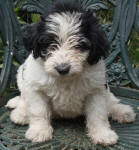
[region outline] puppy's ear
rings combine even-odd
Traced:
[[[39,31],[38,33],[39,24],[41,23],[37,23],[33,24],[31,26],[27,27],[27,29],[24,35],[23,41],[24,39],[24,45],[27,50],[31,52],[33,52],[33,54],[34,58],[38,58],[40,54],[39,50],[37,50],[37,46],[40,35]]]
[[[108,41],[105,35],[105,34],[98,30],[95,30],[92,34],[92,44],[91,48],[89,52],[89,55],[87,60],[90,65],[92,65],[98,62],[101,58],[105,58],[107,55],[110,48],[109,42]]]
[[[87,35],[85,35],[89,40],[91,44],[91,46],[87,60],[87,62],[91,65],[92,65],[98,62],[101,58],[105,58],[108,53],[109,49],[110,49],[110,45],[103,30],[102,29],[102,28],[99,23],[99,21],[94,15],[93,17],[93,12],[89,10],[85,13],[83,19],[84,17],[83,21],[84,19],[83,23],[85,28],[84,33]]]

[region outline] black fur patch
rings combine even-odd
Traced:
[[[89,51],[89,55],[87,60],[90,65],[97,63],[100,58],[105,57],[106,57],[107,53],[110,48],[109,42],[108,41],[104,33],[101,28],[100,23],[99,25],[99,20],[95,17],[93,16],[92,11],[89,10],[85,12],[82,16],[82,22],[81,31],[84,35],[90,42],[91,43]]]
[[[107,90],[108,88],[108,87],[107,83],[104,85]]]
[[[42,51],[46,53],[47,53],[47,49],[52,42],[55,42],[55,35],[48,33],[47,32],[48,29],[46,29],[47,27],[44,21],[41,21],[41,22],[34,24],[30,27],[27,30],[27,32],[24,37],[24,44],[27,50],[29,51],[33,51],[33,54],[34,58],[43,57],[41,53]]]

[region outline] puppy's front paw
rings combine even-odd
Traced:
[[[131,107],[128,105],[121,104],[117,104],[114,109],[112,115],[112,117],[115,121],[116,120],[120,123],[127,123],[135,121],[136,114],[134,112],[132,108],[133,107]]]
[[[42,142],[52,139],[52,136],[53,130],[51,126],[49,127],[42,127],[38,125],[34,126],[36,125],[32,125],[31,128],[30,126],[25,135],[25,137],[28,139],[33,141],[31,142]]]
[[[96,146],[96,144],[101,144],[105,146],[109,145],[113,145],[117,143],[118,137],[118,136],[113,130],[109,129],[99,129],[101,130],[96,130],[93,134],[92,132],[90,136],[90,132],[89,135],[93,141],[93,142]]]
[[[5,107],[12,108],[16,108],[20,100],[20,96],[17,96],[9,100],[7,104],[6,103]]]
[[[15,109],[11,112],[10,116],[11,122],[12,120],[15,124],[19,124],[23,125],[28,124],[28,121],[29,123],[28,117],[25,111],[21,109],[15,108],[17,109]]]

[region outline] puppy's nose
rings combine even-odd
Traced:
[[[59,74],[64,75],[69,73],[70,69],[70,65],[66,64],[61,64],[63,65],[60,65],[56,67],[55,68]]]

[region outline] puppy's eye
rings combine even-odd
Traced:
[[[77,45],[73,47],[76,49],[80,49],[80,45]]]
[[[49,50],[51,51],[55,51],[58,47],[57,45],[51,44],[53,45],[49,46]]]
[[[52,54],[53,53],[47,53],[47,57],[50,57]]]
[[[79,43],[79,44],[75,46],[75,48],[81,50],[81,51],[85,51],[90,49],[90,43],[86,42],[83,42]]]
[[[46,49],[42,49],[41,52],[41,53],[42,56],[46,56],[47,52],[47,50]]]

